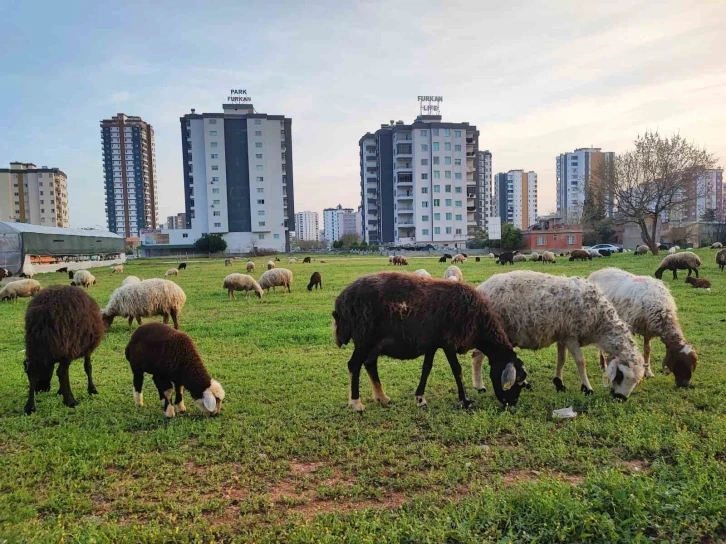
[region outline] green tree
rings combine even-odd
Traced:
[[[227,242],[220,236],[222,235],[212,234],[212,235],[205,233],[198,239],[194,243],[196,249],[201,252],[205,252],[209,254],[223,252],[227,249]]]
[[[713,223],[717,221],[716,215],[717,211],[718,210],[710,208],[705,210],[701,217],[701,221],[706,222]]]
[[[523,238],[521,231],[510,223],[504,223],[502,226],[502,235],[501,244],[503,249],[510,250],[518,249],[522,246]]]
[[[473,237],[467,241],[467,247],[470,249],[481,249],[489,247],[490,244],[487,233],[483,228],[477,227],[474,232]]]

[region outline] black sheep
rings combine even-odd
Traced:
[[[600,255],[601,255],[604,257],[610,257],[612,253],[610,250],[604,249],[599,249],[598,251]]]
[[[99,306],[85,291],[68,286],[51,286],[40,291],[28,306],[25,319],[25,337],[26,349],[25,370],[29,380],[29,394],[24,413],[29,414],[36,411],[35,392],[50,391],[52,375],[55,363],[59,363],[57,374],[60,384],[59,394],[63,395],[63,401],[66,406],[73,407],[78,404],[71,391],[69,380],[69,366],[73,360],[83,357],[85,370],[88,380],[88,394],[97,393],[92,377],[91,355],[103,338],[105,330]]]
[[[316,290],[318,289],[318,284],[321,290],[322,288],[322,281],[321,276],[319,272],[314,272],[311,276],[310,281],[307,287],[307,291],[312,291],[314,285]]]
[[[498,254],[496,263],[503,265],[507,263],[508,263],[513,266],[513,262],[514,252],[508,251],[506,252],[502,252],[499,256]]]
[[[446,259],[451,259],[453,258],[451,254],[446,253],[442,256]]]
[[[482,259],[478,256],[476,257],[475,258],[475,262],[480,262],[481,260]]]
[[[311,257],[308,256],[303,259],[303,263],[311,263]]]
[[[342,346],[353,340],[355,348],[348,365],[351,380],[349,406],[358,411],[364,410],[359,397],[359,378],[361,367],[365,366],[372,384],[374,399],[385,405],[390,401],[383,391],[377,371],[378,357],[382,355],[404,360],[424,356],[421,378],[415,393],[415,400],[419,407],[426,407],[425,388],[437,349],[444,350],[456,382],[459,399],[466,409],[470,406],[462,380],[462,371],[456,355],[476,348],[488,356],[490,363],[490,375],[497,398],[505,405],[516,405],[522,388],[527,386],[525,365],[517,357],[499,322],[499,318],[491,311],[488,301],[475,289],[467,284],[392,272],[384,272],[359,278],[346,287],[336,299],[334,313],[334,338],[337,345]]]
[[[446,257],[447,256],[443,256],[437,261],[440,263],[445,263],[447,262]]]
[[[178,270],[185,270],[187,266],[187,263],[185,262],[179,263]]]
[[[68,273],[69,279],[73,280],[74,278],[74,271],[68,271]]]
[[[68,272],[68,267],[67,266],[65,267],[61,267],[55,271],[59,273]]]

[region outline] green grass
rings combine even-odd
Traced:
[[[151,380],[145,380],[146,407],[134,407],[131,374],[123,352],[130,335],[125,321],[117,319],[93,357],[97,396],[88,398],[81,361],[71,365],[71,383],[80,406],[68,410],[54,393],[37,395],[37,414],[23,416],[27,381],[22,369],[23,321],[28,299],[0,306],[0,541],[94,542],[281,541],[289,542],[678,541],[714,542],[726,538],[726,339],[724,332],[726,276],[718,273],[712,251],[704,250],[702,274],[715,284],[709,295],[664,275],[678,303],[682,325],[701,358],[691,389],[676,389],[672,378],[660,372],[663,344],[653,343],[656,377],[641,384],[627,403],[614,402],[602,386],[590,398],[580,395],[575,364],[570,358],[564,371],[568,392],[557,395],[552,384],[556,351],[522,352],[535,390],[523,392],[518,407],[504,412],[491,391],[479,395],[470,387],[469,358],[462,355],[468,389],[476,404],[470,413],[459,409],[454,382],[442,353],[438,354],[427,390],[428,411],[416,409],[413,399],[422,361],[380,360],[382,383],[395,404],[381,408],[372,401],[366,377],[362,378],[362,399],[368,410],[361,416],[347,409],[347,362],[353,346],[338,350],[332,342],[330,324],[335,295],[356,276],[390,268],[385,258],[329,258],[327,264],[285,264],[296,274],[292,295],[277,291],[262,299],[228,301],[220,285],[226,273],[244,270],[244,260],[227,269],[221,261],[192,262],[176,279],[188,295],[180,327],[194,338],[210,372],[228,392],[219,418],[204,418],[188,399],[189,413],[165,421]],[[661,257],[623,254],[587,263],[519,264],[506,270],[526,268],[583,276],[607,264],[652,275]],[[123,277],[98,268],[98,284],[88,291],[103,306]],[[476,264],[473,259],[461,266],[466,280],[475,285],[501,269],[488,259]],[[170,264],[162,261],[136,261],[124,271],[145,278],[160,277]],[[423,267],[439,278],[447,266],[431,258],[411,258],[408,272]],[[582,415],[572,421],[552,421],[551,410],[571,405]],[[310,293],[304,289],[313,270],[322,272],[324,290]],[[595,349],[587,348],[591,380],[600,383]],[[43,286],[69,281],[63,273],[37,276]],[[259,273],[267,259],[256,259]]]

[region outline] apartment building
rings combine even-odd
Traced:
[[[68,204],[67,183],[66,174],[58,168],[43,166],[39,168],[34,163],[11,162],[9,168],[0,170],[0,221],[26,223],[54,227],[70,228]]]
[[[295,213],[295,232],[298,240],[313,241],[319,241],[320,232],[319,225],[319,216],[317,212],[309,211],[304,211]]]
[[[523,170],[511,170],[506,173],[498,173],[495,177],[497,212],[501,218],[502,224],[511,223],[520,230],[524,230],[536,222],[537,212],[537,174],[532,171],[527,172]]]
[[[588,184],[601,182],[598,177],[600,165],[606,160],[614,160],[614,152],[604,152],[599,148],[578,148],[573,152],[564,153],[556,157],[556,183],[557,213],[565,220],[566,224],[576,224],[580,222]],[[613,215],[612,201],[608,207],[608,214]]]
[[[477,172],[477,183],[476,190],[477,194],[478,206],[475,212],[475,221],[480,228],[486,229],[488,218],[493,216],[492,181],[492,155],[490,151],[486,150],[477,152],[477,161],[478,165]]]
[[[323,213],[324,223],[324,239],[330,244],[341,239],[344,235],[349,234],[360,235],[362,221],[360,212],[356,211],[351,208],[343,208],[340,204],[336,207],[324,209]]]

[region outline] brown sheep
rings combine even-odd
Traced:
[[[317,291],[319,285],[320,289],[322,289],[322,281],[321,276],[319,272],[314,272],[311,276],[310,281],[307,287],[307,291],[312,291],[313,287],[313,285]]]
[[[699,268],[701,264],[700,258],[693,252],[686,251],[684,252],[668,255],[664,258],[655,273],[655,278],[662,279],[663,272],[666,270],[671,270],[673,275],[673,279],[677,279],[677,269],[688,270],[688,276],[690,277],[692,272],[694,272],[697,279],[699,276]]]
[[[719,268],[720,272],[723,272],[725,267],[726,267],[726,249],[722,249],[717,253],[716,258],[716,262]]]
[[[571,262],[577,260],[592,260],[592,255],[588,251],[579,249],[574,249],[570,254],[569,261]]]
[[[691,277],[686,277],[685,283],[690,284],[693,288],[700,289],[706,289],[710,290],[711,286],[711,282],[708,280],[703,278],[699,279]]]

